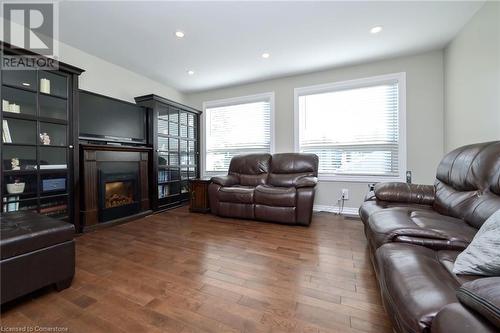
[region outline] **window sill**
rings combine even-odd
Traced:
[[[400,177],[368,176],[362,176],[346,175],[324,174],[319,174],[317,179],[321,182],[352,182],[367,183],[390,182],[405,182],[406,180]],[[209,178],[217,176],[223,176],[227,175],[227,172],[221,172],[219,173],[215,172],[208,173],[203,173],[202,176],[204,178]]]
[[[405,179],[401,177],[382,176],[352,175],[323,174],[319,174],[318,179],[321,182],[354,182],[367,183],[390,182],[405,182]]]

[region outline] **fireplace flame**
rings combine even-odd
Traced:
[[[105,184],[105,208],[112,208],[130,204],[134,203],[133,196],[132,186],[131,182],[121,181],[111,182]]]

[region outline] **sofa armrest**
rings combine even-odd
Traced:
[[[457,297],[463,305],[471,309],[485,318],[496,327],[500,330],[500,277],[490,277],[486,278],[482,278],[469,282],[463,284],[457,291]]]
[[[231,186],[239,184],[239,179],[237,176],[231,175],[228,175],[224,176],[219,176],[213,177],[211,178],[211,182],[215,183],[222,186]]]
[[[435,189],[433,185],[424,185],[410,184],[399,182],[387,182],[375,184],[374,193],[377,199],[385,201],[409,203],[428,205],[432,205],[435,199]]]
[[[373,190],[369,191],[366,195],[365,194],[364,201],[373,201],[377,199]]]
[[[309,187],[315,187],[318,181],[317,177],[309,176],[305,176],[298,179],[297,180],[295,184],[295,187],[298,188]]]

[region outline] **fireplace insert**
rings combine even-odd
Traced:
[[[137,214],[140,210],[140,204],[138,200],[138,178],[137,174],[132,172],[128,173],[119,173],[105,172],[101,170],[99,174],[100,181],[99,210],[99,222],[104,222],[135,214]]]

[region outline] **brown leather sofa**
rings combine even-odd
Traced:
[[[213,177],[209,186],[209,200],[211,212],[220,216],[276,222],[288,224],[310,225],[318,170],[318,157],[313,154],[284,153],[280,154],[252,154],[235,156],[230,163],[228,176]]]
[[[455,150],[445,156],[438,166],[435,185],[418,185],[399,183],[378,183],[360,208],[360,216],[363,221],[373,263],[380,286],[383,302],[397,332],[456,332],[456,328],[474,319],[467,332],[492,332],[500,328],[490,321],[486,310],[479,314],[460,304],[456,294],[458,289],[486,278],[479,276],[457,275],[452,272],[454,262],[459,253],[465,249],[485,220],[500,208],[500,141],[465,146]],[[500,284],[495,287],[489,287],[490,296],[499,304]]]
[[[73,239],[74,228],[72,224],[44,216],[24,211],[15,212],[2,214],[0,218],[0,250],[1,258],[0,262],[1,282],[1,305],[43,287],[54,285],[58,291],[69,287],[75,272],[75,247]]]

